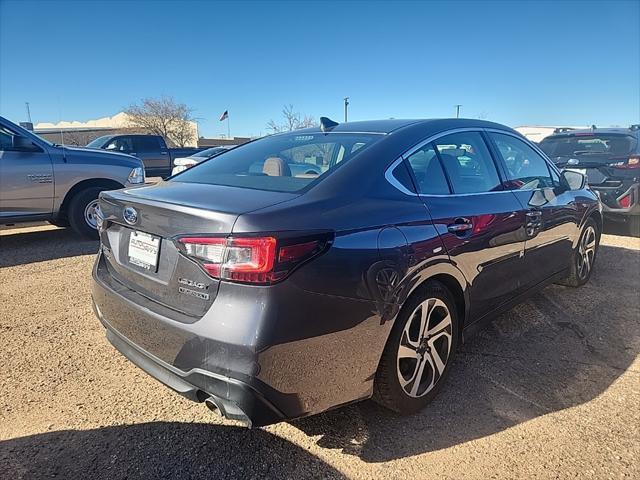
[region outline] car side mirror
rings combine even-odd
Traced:
[[[17,151],[21,151],[32,152],[41,151],[40,147],[34,144],[32,140],[26,137],[22,136],[13,136],[13,149]]]
[[[580,190],[586,187],[587,183],[587,177],[582,173],[571,170],[562,170],[561,174],[564,180],[568,186],[570,190]]]

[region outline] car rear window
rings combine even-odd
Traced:
[[[384,136],[379,134],[343,133],[291,133],[271,136],[237,147],[221,155],[203,162],[177,175],[170,180],[189,183],[199,183],[240,187],[254,189],[287,192],[298,192],[313,182],[326,176],[340,164],[350,159]]]
[[[578,134],[544,138],[540,144],[540,148],[551,158],[586,155],[595,156],[623,156],[632,152],[636,145],[636,141],[634,137],[629,135],[619,134],[578,133]]]

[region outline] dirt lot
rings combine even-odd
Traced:
[[[205,407],[184,400],[130,364],[109,345],[90,307],[90,271],[97,243],[77,241],[70,232],[52,227],[0,230],[0,330],[1,334],[0,407],[0,477],[5,478],[307,478],[640,478],[640,253],[640,239],[604,234],[594,276],[588,286],[575,290],[554,285],[495,321],[490,328],[466,345],[457,357],[448,386],[429,408],[417,415],[401,419],[368,402],[304,420],[249,431],[212,415]]]

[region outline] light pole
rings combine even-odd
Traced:
[[[455,105],[456,109],[456,118],[459,118],[460,112],[460,107],[463,105],[461,104],[457,104]]]
[[[348,113],[349,97],[344,97],[344,122],[346,123],[348,120]]]

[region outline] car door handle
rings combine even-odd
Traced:
[[[448,225],[447,228],[449,232],[457,234],[461,234],[471,230],[473,226],[472,222],[468,219],[459,217],[455,219],[454,223]]]
[[[531,211],[526,213],[526,216],[531,219],[538,219],[542,216],[542,212],[540,211]]]

